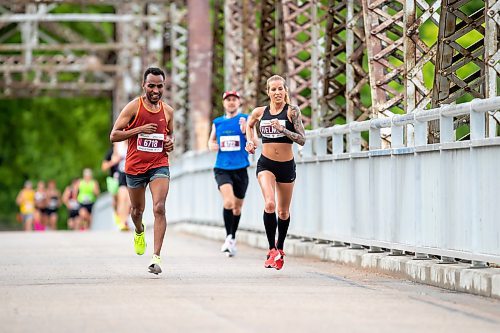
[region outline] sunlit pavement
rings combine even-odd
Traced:
[[[34,233],[8,232],[0,233],[0,332],[143,332],[147,331],[176,332],[321,332],[340,330],[354,332],[500,332],[500,301],[407,282],[379,274],[340,265],[308,259],[287,257],[283,271],[263,268],[265,252],[241,245],[236,258],[228,258],[219,252],[220,243],[187,235],[168,229],[164,248],[162,268],[164,272],[157,276],[146,272],[152,252],[152,233],[147,231],[148,249],[144,256],[136,256],[133,251],[133,234],[129,232],[64,232]]]

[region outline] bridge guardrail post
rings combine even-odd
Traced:
[[[350,125],[350,129],[351,129],[348,135],[349,139],[349,153],[358,152],[362,151],[361,150],[361,132],[356,130],[353,130],[353,127],[356,126],[357,122],[351,122]]]
[[[478,99],[474,99],[470,104],[470,110],[469,108],[470,116],[470,139],[475,140],[484,139],[486,135],[486,124],[485,120],[486,116],[483,112],[475,111],[474,108],[474,103]]]
[[[454,132],[454,125],[453,116],[444,114],[443,111],[446,105],[442,105],[440,109],[440,115],[439,119],[440,123],[440,143],[444,143],[453,142],[455,141]]]
[[[423,146],[427,145],[428,139],[428,121],[425,119],[419,120],[414,114],[415,133],[414,131],[415,138],[414,142],[415,146]],[[422,220],[422,215],[419,209],[417,208],[415,212],[415,234],[416,244],[421,243],[422,232],[421,228]],[[415,178],[420,179],[422,176],[421,157],[417,150],[415,152]],[[416,190],[415,197],[416,201],[415,206],[420,207],[422,202],[422,198],[421,181],[416,183],[415,192]],[[430,258],[427,254],[415,252],[412,260],[429,260]],[[394,254],[391,249],[391,255],[404,255],[404,252],[395,250]]]
[[[319,134],[322,132],[323,128],[319,130],[319,133],[317,137],[315,139],[315,149],[314,149],[316,157],[328,155],[327,154],[327,137],[323,137],[320,135]]]
[[[426,145],[428,141],[427,137],[428,133],[428,123],[427,121],[423,121],[415,120],[415,126],[414,124],[415,130],[414,134],[415,136],[414,145],[417,146],[422,146]]]
[[[391,148],[399,148],[404,147],[404,127],[395,123],[394,120],[396,116],[397,115],[393,115],[391,119]]]
[[[334,155],[338,154],[342,154],[344,151],[344,134],[334,133],[332,137],[332,144],[333,148],[332,151]]]
[[[381,149],[382,144],[381,133],[380,128],[375,124],[373,120],[370,120],[369,139],[369,150],[372,150]]]

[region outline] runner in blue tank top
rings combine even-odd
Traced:
[[[208,143],[209,150],[213,151],[217,151],[217,158],[214,171],[216,181],[223,200],[223,215],[226,232],[226,239],[220,250],[225,253],[230,257],[236,255],[236,240],[235,238],[241,215],[241,210],[248,185],[248,179],[247,168],[249,165],[248,154],[245,149],[246,143],[246,139],[245,134],[247,115],[238,112],[240,105],[240,97],[237,91],[226,91],[223,95],[223,104],[225,111],[225,115],[214,119],[211,132]]]

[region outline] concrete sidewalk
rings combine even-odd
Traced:
[[[220,253],[220,242],[197,237],[180,232],[185,226],[172,226],[168,231],[162,266],[164,273],[158,276],[149,274],[146,269],[151,255],[151,242],[145,256],[138,256],[133,253],[133,233],[105,232],[62,232],[30,233],[12,232],[0,233],[0,332],[237,332],[323,332],[327,331],[372,332],[500,332],[500,300],[453,292],[397,279],[381,274],[311,258],[299,258],[290,254],[282,271],[262,268],[266,251],[239,244],[239,254],[234,258],[228,258]],[[152,233],[147,232],[147,241],[152,242]]]
[[[500,268],[493,268],[471,269],[469,264],[462,263],[450,264],[439,264],[437,260],[414,260],[409,256],[391,256],[387,253],[370,253],[366,250],[357,250],[344,247],[333,247],[327,244],[317,244],[294,239],[288,239],[285,244],[285,252],[289,255],[316,258],[326,261],[350,265],[391,275],[395,277],[451,290],[500,299]],[[205,225],[184,223],[176,225],[177,230],[220,241],[224,239],[225,231],[221,227]],[[238,242],[258,248],[267,249],[268,245],[266,235],[245,231],[238,231]]]

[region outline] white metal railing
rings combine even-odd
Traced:
[[[500,97],[485,99],[476,99],[468,103],[453,105],[444,105],[439,108],[400,115],[396,114],[391,117],[373,119],[360,122],[356,122],[308,131],[306,135],[309,140],[314,139],[332,137],[333,141],[333,154],[343,153],[345,149],[343,136],[349,133],[349,152],[356,152],[361,151],[361,132],[369,131],[370,150],[381,149],[382,143],[380,132],[381,128],[391,128],[391,148],[397,148],[404,147],[404,131],[405,125],[414,125],[415,131],[415,139],[408,138],[407,147],[413,141],[415,146],[427,145],[428,121],[440,120],[440,129],[441,143],[454,142],[454,130],[453,117],[470,114],[470,130],[471,140],[485,139],[486,135],[485,112],[500,110]],[[318,140],[318,155],[326,153],[326,143],[322,140]]]
[[[450,105],[427,111],[335,126],[307,132],[307,144],[296,154],[297,176],[292,203],[290,233],[299,236],[369,246],[373,249],[386,248],[395,252],[404,251],[455,258],[500,263],[500,215],[497,210],[500,202],[500,178],[498,174],[500,159],[500,137],[486,138],[485,112],[500,109],[500,97],[456,105]],[[212,173],[215,154],[206,152],[198,153],[189,152],[171,163],[172,182],[167,205],[168,221],[184,221],[212,223],[222,225],[222,205]],[[263,201],[255,175],[255,155],[249,171],[250,182],[240,224],[242,228],[263,231],[262,221]],[[454,142],[453,117],[470,113],[470,140]],[[427,122],[440,119],[441,144],[427,144]],[[384,128],[391,128],[391,148],[382,149],[380,130]],[[362,131],[369,131],[370,150],[361,152],[361,135]],[[404,140],[404,127],[414,125],[415,140]],[[331,137],[332,152],[328,154],[327,147]]]

